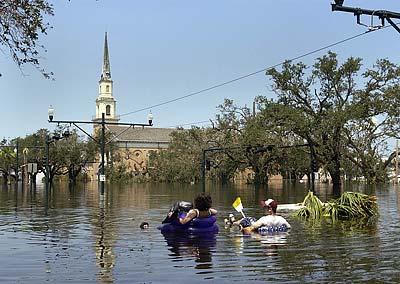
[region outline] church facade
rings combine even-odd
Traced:
[[[114,154],[116,163],[123,163],[133,175],[143,174],[147,173],[148,159],[150,151],[158,151],[167,148],[171,139],[170,135],[175,129],[166,128],[144,127],[134,127],[123,125],[110,124],[112,125],[106,125],[107,132],[110,133],[109,138],[117,148]],[[101,121],[102,117],[102,113],[104,113],[106,122],[118,123],[120,118],[117,114],[117,102],[113,95],[113,81],[111,75],[110,61],[108,43],[106,32],[104,43],[103,66],[99,82],[98,95],[96,101],[96,110],[95,115],[92,120],[95,122]],[[95,165],[94,172],[98,171],[98,165]]]

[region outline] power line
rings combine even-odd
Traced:
[[[266,68],[238,77],[228,81],[223,82],[201,90],[194,92],[188,94],[174,99],[169,100],[147,107],[143,108],[130,112],[119,115],[124,116],[136,113],[147,110],[177,101],[203,93],[232,83],[252,76],[283,65],[287,61],[294,61],[299,59],[313,54],[329,48],[357,38],[369,33],[373,32],[381,29],[376,29],[378,30],[368,30],[364,32],[344,39],[328,45],[322,47],[303,54],[281,62]],[[382,29],[392,26],[385,26],[381,28]]]
[[[185,126],[191,125],[195,125],[207,123],[211,123],[211,121],[210,120],[206,120],[204,121],[200,121],[189,123],[181,124],[167,127],[170,128],[175,128]]]

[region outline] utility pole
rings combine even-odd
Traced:
[[[46,171],[45,180],[46,178],[45,189],[47,195],[49,188],[50,166],[49,168],[49,149],[50,139],[49,134],[46,134],[45,149],[46,160],[45,164],[46,162],[45,168],[46,166]]]
[[[104,195],[105,179],[105,115],[106,114],[102,113],[101,128],[102,126],[101,133],[101,162],[100,177],[100,181],[101,195]]]
[[[398,173],[399,175],[398,170],[398,156],[399,152],[398,151],[398,139],[396,139],[396,151],[395,166],[395,184],[398,184]]]
[[[206,164],[206,151],[208,150],[203,150],[202,161],[201,165],[202,169],[202,189],[204,193],[205,191],[205,172],[206,168],[205,170]]]
[[[19,164],[19,140],[17,137],[16,148],[16,168],[15,172],[16,178],[16,183],[18,186],[19,176],[19,170],[18,172]]]

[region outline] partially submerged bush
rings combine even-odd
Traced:
[[[298,216],[304,217],[308,218],[309,217],[313,219],[317,219],[321,217],[323,212],[323,209],[324,205],[317,196],[312,193],[314,192],[309,192],[306,196],[302,204],[303,206],[297,213]]]
[[[321,202],[321,200],[311,192],[309,192],[303,202],[303,207],[297,212],[297,216],[308,218],[317,219],[322,216],[329,217],[333,219],[343,219],[364,218],[378,215],[378,209],[376,200],[376,196],[370,196],[365,194],[353,192],[346,192],[342,194],[340,198],[329,201],[325,203]]]

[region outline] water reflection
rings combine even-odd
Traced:
[[[194,258],[196,264],[194,268],[199,269],[205,270],[212,268],[212,254],[215,249],[216,245],[216,233],[198,234],[194,235],[181,232],[177,233],[178,232],[162,232],[163,235],[166,241],[169,251],[171,252],[170,257],[175,261],[185,261],[187,257]]]
[[[113,283],[113,269],[115,265],[116,258],[113,249],[114,244],[115,246],[115,238],[117,237],[115,233],[116,229],[114,227],[113,222],[110,222],[109,217],[108,211],[111,211],[108,205],[110,204],[106,202],[108,195],[99,195],[99,205],[98,209],[97,220],[93,218],[93,234],[95,237],[96,241],[94,245],[96,256],[96,263],[99,269],[97,276],[100,283]]]

